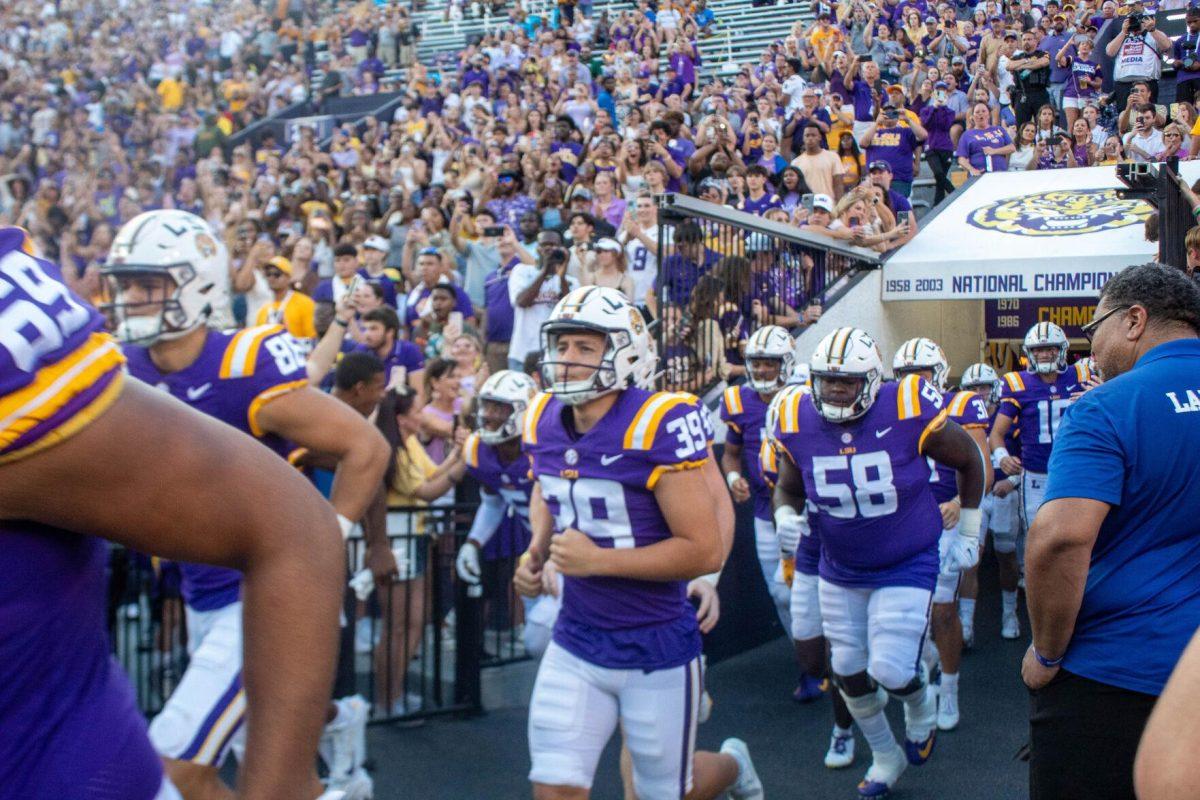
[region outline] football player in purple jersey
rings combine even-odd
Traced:
[[[1076,395],[1092,386],[1092,376],[1085,361],[1067,366],[1069,342],[1061,327],[1049,322],[1040,322],[1030,328],[1025,337],[1022,350],[1027,363],[1025,370],[1005,374],[999,412],[989,436],[993,464],[1009,476],[1020,476],[1022,521],[1026,529],[1033,520],[1045,494],[1048,464],[1061,417]],[[1021,443],[1021,457],[1010,455],[1004,439],[1015,426]],[[1024,558],[1023,538],[1018,540],[1017,556],[1019,565]]]
[[[309,386],[305,373],[304,352],[281,326],[265,326],[237,331],[217,331],[207,327],[208,318],[228,294],[228,265],[206,221],[185,211],[165,210],[142,213],[119,230],[102,273],[112,298],[107,307],[125,350],[130,375],[257,439],[284,459],[295,446],[335,459],[337,468],[330,500],[346,536],[378,494],[389,459],[389,448],[375,427],[349,406]],[[181,561],[182,591],[187,615],[191,661],[178,686],[149,727],[151,738],[166,764],[168,774],[187,799],[233,797],[219,777],[220,765],[240,740],[240,729],[246,716],[240,656],[243,649],[240,572]],[[366,753],[333,756],[332,752],[362,747],[367,706],[359,697],[327,705],[328,760],[347,766],[330,775],[330,786],[352,792],[353,799],[371,797],[370,779],[362,767]],[[327,567],[343,576],[345,567],[340,558]]]
[[[1018,585],[1020,574],[1016,551],[1020,523],[1018,511],[1020,476],[1005,476],[1001,470],[993,468],[993,487],[982,505],[983,517],[982,531],[991,536],[997,559],[1002,602],[1001,636],[1007,639],[1017,639],[1021,633],[1017,614]],[[987,405],[992,426],[997,418],[1002,392],[1000,378],[992,367],[982,362],[968,367],[963,373],[960,383],[962,389],[975,392]],[[964,573],[960,589],[959,610],[965,648],[972,646],[974,635],[974,612],[978,589],[978,567]],[[1019,440],[1014,435],[1017,431],[1013,428],[1006,440],[1006,449],[1019,455]]]
[[[921,337],[908,340],[897,351],[893,360],[893,372],[896,380],[915,373],[939,390],[949,419],[959,424],[976,442],[983,457],[988,453],[986,434],[989,418],[986,404],[971,391],[948,391],[946,386],[949,366],[942,349],[930,339]],[[959,723],[958,687],[963,638],[957,603],[961,571],[940,571],[934,593],[931,620],[932,635],[940,657],[941,677],[938,686],[938,728],[944,731],[953,730]],[[941,513],[943,526],[941,547],[948,547],[956,535],[961,506],[954,470],[929,458],[932,493]]]
[[[857,789],[861,798],[885,797],[908,764],[922,765],[932,754],[936,733],[936,699],[920,659],[932,597],[939,571],[965,570],[978,561],[979,505],[988,478],[977,443],[948,416],[940,391],[917,375],[909,375],[897,383],[883,384],[883,362],[875,342],[862,329],[840,328],[823,338],[811,359],[812,393],[793,395],[780,410],[776,436],[787,457],[780,459],[775,503],[798,514],[807,507],[809,525],[820,537],[819,598],[825,636],[829,640],[835,681],[872,751],[873,762]],[[928,456],[955,469],[962,506],[957,534],[947,547],[939,548],[943,520],[931,491]],[[898,746],[884,713],[889,693],[904,702],[906,730],[905,748]]]
[[[700,633],[695,612],[685,597],[688,581],[719,570],[732,545],[733,511],[711,452],[710,429],[694,396],[649,390],[658,359],[641,313],[618,290],[585,286],[562,298],[541,330],[545,392],[537,395],[526,414],[523,442],[537,483],[531,499],[532,542],[513,579],[519,591],[528,596],[540,594],[543,565],[551,560],[564,578],[561,610],[541,664],[530,705],[529,734],[535,799],[587,799],[599,756],[619,722],[632,759],[634,791],[642,799],[714,798],[728,791],[733,798],[762,798],[762,787],[743,741],[727,739],[720,753],[695,753],[695,732],[703,684]]]
[[[244,674],[245,701],[256,722],[248,735],[239,798],[314,798],[323,792],[312,765],[336,655],[336,622],[342,594],[343,549],[334,512],[296,471],[248,438],[125,375],[119,346],[103,331],[103,318],[65,288],[55,265],[36,257],[23,230],[0,229],[0,602],[0,762],[6,766],[0,797],[87,800],[166,800],[177,797],[150,742],[132,690],[112,656],[105,628],[107,539],[144,553],[193,562],[219,564],[242,571],[247,643]]]
[[[774,527],[770,488],[764,480],[758,458],[761,444],[765,439],[767,410],[770,403],[792,374],[794,366],[794,340],[783,327],[767,325],[757,329],[747,341],[744,355],[748,371],[748,382],[725,390],[718,411],[727,428],[720,465],[734,501],[738,503],[753,500],[756,550],[766,585],[785,630],[791,630],[789,586],[782,580],[780,569],[781,548]],[[795,694],[797,701],[808,702],[821,696],[820,680],[803,671]]]

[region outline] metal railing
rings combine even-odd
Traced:
[[[344,607],[348,624],[344,630],[335,696],[360,694],[370,702],[372,722],[408,720],[451,714],[470,714],[482,712],[481,670],[527,659],[522,641],[523,606],[513,591],[511,580],[517,557],[485,558],[485,582],[474,588],[458,580],[454,566],[456,553],[464,540],[477,507],[476,503],[389,510],[388,535],[397,564],[397,579],[385,588],[376,586],[364,601],[347,587]],[[177,566],[113,546],[109,560],[109,630],[114,654],[131,679],[140,710],[149,718],[158,713],[186,670],[188,642]],[[351,576],[365,567],[366,543],[356,535],[347,542],[347,565]]]
[[[680,194],[658,195],[659,216],[658,345],[665,389],[688,391],[702,396],[722,382],[737,382],[745,372],[743,352],[746,339],[761,325],[778,324],[797,336],[815,317],[814,307],[829,309],[868,271],[879,267],[880,255],[875,251],[850,245],[788,225]]]

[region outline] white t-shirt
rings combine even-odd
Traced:
[[[802,94],[807,84],[802,77],[797,74],[793,74],[784,81],[781,86],[783,92],[790,98],[786,108],[788,114],[792,113],[802,106]]]
[[[521,307],[516,299],[526,289],[535,283],[541,271],[539,266],[522,262],[515,266],[509,277],[508,284],[509,297],[513,308],[513,327],[508,354],[509,358],[523,360],[529,352],[538,350],[540,346],[540,329],[561,297],[579,285],[575,279],[569,276],[565,278],[566,287],[560,287],[557,276],[550,277],[543,282],[534,303],[528,307]]]
[[[659,258],[637,238],[627,235],[623,230],[619,237],[624,244],[627,266],[627,272],[633,281],[634,295],[631,299],[635,305],[645,305],[648,292],[653,289],[659,268]],[[659,225],[642,229],[651,240],[657,241],[659,234]],[[664,231],[665,245],[670,245],[672,229],[668,228]]]
[[[1162,132],[1157,129],[1153,129],[1148,136],[1140,136],[1134,131],[1127,132],[1123,144],[1127,150],[1132,143],[1149,155],[1149,158],[1136,154],[1127,154],[1128,158],[1135,163],[1151,163],[1157,155],[1165,150],[1165,144]]]

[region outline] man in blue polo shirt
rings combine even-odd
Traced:
[[[1096,366],[1107,382],[1081,396],[1064,414],[1049,465],[1045,499],[1028,534],[1026,565],[1027,596],[1033,639],[1022,666],[1023,679],[1033,691],[1031,710],[1030,798],[1134,798],[1133,761],[1145,722],[1171,671],[1200,622],[1200,338],[1200,289],[1180,271],[1154,263],[1125,269],[1105,285],[1092,322],[1085,327]]]

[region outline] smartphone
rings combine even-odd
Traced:
[[[463,327],[463,322],[464,318],[462,312],[458,311],[454,311],[449,314],[448,321],[448,326],[454,327],[461,331]]]
[[[485,226],[482,231],[482,235],[485,237],[499,237],[503,236],[505,230],[503,226]]]
[[[814,208],[814,201],[815,195],[812,193],[804,193],[801,198],[801,204],[810,214]]]
[[[411,227],[415,230],[422,231],[426,230],[423,221],[419,220],[415,220],[411,223]]]
[[[357,289],[361,286],[363,279],[360,274],[356,273],[351,280],[348,289],[348,295],[353,296]]]

